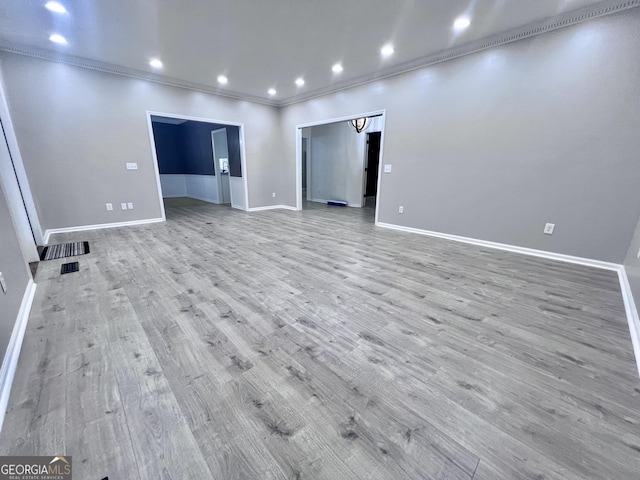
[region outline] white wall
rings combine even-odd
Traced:
[[[161,185],[163,198],[170,198],[187,197],[188,195],[186,178],[186,174],[159,174]]]
[[[350,206],[361,207],[363,191],[364,146],[367,139],[364,132],[359,134],[345,122],[340,122],[310,127],[304,134],[308,137],[309,153],[308,185],[307,189],[308,197],[313,201],[326,202],[331,200],[344,201]]]
[[[379,209],[381,222],[619,263],[624,259],[638,218],[640,202],[640,136],[636,127],[640,122],[640,54],[640,9],[632,9],[485,51],[282,108],[283,148],[287,163],[283,186],[286,205],[296,206],[295,127],[299,125],[386,109],[383,163],[392,164],[393,172],[382,176]],[[556,223],[554,236],[542,234],[545,222]],[[398,214],[398,205],[404,205],[404,214]]]
[[[151,111],[244,124],[246,160],[250,207],[280,204],[281,200],[272,198],[271,192],[278,190],[281,180],[279,165],[281,161],[279,119],[278,110],[272,107],[217,96],[8,53],[0,52],[7,100],[41,223],[47,229],[156,218],[162,215],[148,130],[146,112]],[[122,202],[134,202],[136,209],[107,211],[104,203],[118,204]],[[125,162],[138,162],[138,170],[126,171]]]
[[[244,188],[242,182],[242,177],[237,177],[229,176],[229,184],[232,202],[232,207],[240,209],[245,209],[245,205]]]
[[[217,177],[212,175],[173,174],[161,174],[160,179],[162,190],[163,198],[189,197],[214,203],[220,203],[219,199],[218,190]]]
[[[219,203],[218,186],[216,176],[208,175],[185,175],[186,179],[186,190],[189,197],[213,203]]]

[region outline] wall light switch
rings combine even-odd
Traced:
[[[127,203],[121,203],[121,209],[123,210],[127,210]]]
[[[3,293],[6,294],[7,292],[7,286],[3,275],[0,271],[0,287]]]
[[[555,226],[555,224],[550,223],[546,223],[543,233],[546,234],[550,235],[553,234]]]
[[[392,169],[392,165],[390,164],[385,164],[384,167],[384,173],[391,173]]]
[[[113,207],[112,203],[106,203],[106,210],[109,211],[113,211]]]
[[[128,209],[133,209],[134,207],[133,208],[133,204],[132,202],[128,202],[127,205]]]
[[[126,163],[126,166],[127,170],[137,170],[138,168],[137,163]]]

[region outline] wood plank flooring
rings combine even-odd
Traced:
[[[90,241],[92,254],[77,258],[81,272],[59,276],[61,260],[41,262],[36,276],[38,287],[0,441],[0,455],[72,455],[77,479],[335,479],[640,479],[640,388],[616,273],[373,227],[372,210],[316,206],[302,212],[276,211],[246,213],[193,200],[167,200],[167,223],[58,235],[51,242]]]

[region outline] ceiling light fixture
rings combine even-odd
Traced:
[[[300,87],[304,85],[305,83],[304,79],[303,78],[299,78],[295,80],[295,84]]]
[[[62,14],[67,13],[66,9],[63,5],[58,2],[54,1],[48,1],[45,5],[45,6],[48,10],[53,12]]]
[[[387,57],[391,56],[394,52],[394,49],[392,45],[388,44],[384,46],[383,46],[381,50],[381,53],[383,57]]]
[[[218,83],[222,84],[220,85],[225,85],[228,83],[228,79],[227,77],[223,75],[219,75],[217,78]]]
[[[50,34],[49,40],[54,43],[62,45],[65,45],[69,43],[67,41],[62,35],[55,33],[51,35]]]
[[[341,64],[337,63],[332,66],[332,71],[337,74],[337,73],[341,73],[343,70],[343,68]]]
[[[368,128],[369,125],[371,120],[370,117],[365,117],[363,118],[359,118],[350,120],[349,123],[356,131],[358,133],[360,133]]]
[[[162,62],[158,59],[156,58],[154,58],[149,61],[149,65],[153,67],[158,69],[163,67],[163,66]]]
[[[469,18],[465,16],[456,19],[454,23],[454,28],[457,30],[463,30],[467,28],[470,24],[471,22]]]
[[[268,94],[272,96],[276,94],[277,92],[274,88],[271,88],[268,90]]]

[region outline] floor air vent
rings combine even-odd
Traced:
[[[79,270],[79,262],[72,262],[70,263],[66,263],[61,265],[61,274],[65,274],[69,273],[78,272]]]

